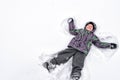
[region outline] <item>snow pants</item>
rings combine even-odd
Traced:
[[[59,52],[58,51],[58,56],[53,58],[53,60],[52,58],[50,62],[53,64],[58,65],[62,64],[60,63],[65,63],[72,57],[73,57],[72,62],[72,68],[71,77],[74,73],[78,73],[80,78],[81,74],[81,71],[84,65],[84,61],[87,54],[85,54],[82,52],[78,50],[71,47],[69,47],[67,48],[66,49]]]

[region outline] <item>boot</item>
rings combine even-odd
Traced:
[[[49,72],[51,73],[56,67],[57,66],[49,62],[45,62],[44,64],[43,62],[43,67],[45,67],[48,71]]]
[[[71,79],[74,80],[79,80],[80,76],[80,73],[74,73],[71,75]]]

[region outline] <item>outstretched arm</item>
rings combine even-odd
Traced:
[[[79,33],[79,29],[75,29],[74,21],[73,18],[69,18],[68,21],[69,26],[69,30],[70,34],[75,35],[77,35]]]
[[[93,37],[93,41],[92,42],[96,47],[103,48],[108,48],[113,49],[117,48],[117,45],[114,43],[101,42],[97,36],[95,34]]]

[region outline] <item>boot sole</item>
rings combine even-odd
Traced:
[[[49,64],[46,62],[44,64],[43,62],[43,67],[47,69],[50,74],[50,71],[48,67]]]

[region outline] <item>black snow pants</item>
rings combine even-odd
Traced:
[[[78,50],[71,47],[68,47],[68,48],[59,52],[58,51],[58,56],[53,58],[53,60],[52,58],[50,62],[53,64],[58,65],[62,64],[60,63],[65,63],[72,57],[73,57],[72,64],[72,68],[71,77],[74,73],[78,73],[80,78],[81,74],[81,71],[84,65],[84,61],[87,54],[85,54],[82,52],[81,52]]]

